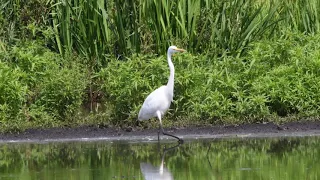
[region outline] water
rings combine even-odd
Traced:
[[[308,179],[313,180],[320,179],[320,137],[292,137],[288,138],[260,138],[218,139],[189,141],[178,147],[174,147],[176,143],[161,142],[160,147],[158,143],[107,142],[108,141],[83,142],[26,143],[0,144],[0,180],[6,180],[18,179],[21,180],[35,180],[39,179],[48,180],[101,180],[154,179],[196,180],[245,179],[266,179],[297,180]]]

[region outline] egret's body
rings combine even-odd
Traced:
[[[162,118],[166,112],[169,108],[172,101],[173,101],[174,79],[174,66],[171,59],[172,54],[178,52],[184,52],[185,50],[177,48],[176,46],[170,46],[168,49],[167,56],[170,73],[169,79],[167,85],[162,86],[154,91],[150,94],[148,95],[143,104],[139,112],[138,119],[141,120],[147,120],[153,117],[157,117],[159,119],[160,123],[160,128],[162,132],[164,135],[168,135],[176,138],[181,142],[183,141],[179,138],[175,136],[168,134],[163,131],[162,124]]]
[[[173,95],[169,93],[167,86],[161,86],[161,87],[157,89],[147,96],[139,113],[139,120],[147,120],[152,118],[153,117],[157,117],[157,111],[159,111],[162,117],[169,108],[172,100],[173,99]]]

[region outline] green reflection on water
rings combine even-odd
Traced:
[[[51,143],[43,144],[33,144],[29,143],[21,144],[0,144],[0,179],[9,180],[13,179],[26,180],[42,179],[53,180],[53,179],[80,180],[125,179],[142,179],[152,177],[154,180],[162,171],[162,176],[168,179],[172,178],[176,180],[219,179],[295,179],[299,180],[304,179],[320,179],[320,137],[301,137],[299,138],[277,138],[255,139],[235,139],[203,140],[187,142],[179,147],[165,151],[159,151],[157,143],[134,143],[86,142]],[[170,147],[176,144],[161,143],[161,149]]]

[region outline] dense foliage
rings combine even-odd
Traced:
[[[1,131],[16,130],[32,127],[45,127],[99,123],[111,125],[134,125],[138,111],[145,97],[153,90],[166,82],[169,74],[165,53],[168,46],[172,44],[187,49],[188,53],[180,54],[174,57],[176,71],[174,104],[166,117],[171,120],[168,124],[185,125],[193,123],[236,123],[287,120],[294,118],[313,118],[319,116],[319,96],[320,34],[320,1],[285,0],[277,1],[238,0],[230,1],[225,0],[161,1],[140,0],[130,1],[114,0],[110,1],[54,0],[0,0],[0,121]]]
[[[283,117],[294,114],[301,117],[318,116],[320,104],[320,76],[319,72],[320,66],[319,35],[310,37],[299,34],[291,34],[290,38],[271,41],[266,40],[252,44],[249,48],[248,55],[239,58],[228,56],[213,58],[203,55],[194,56],[190,54],[178,55],[173,58],[176,69],[175,98],[171,117],[181,117],[185,119],[210,120],[234,123],[248,122],[263,120],[273,120],[278,116]],[[166,83],[169,74],[165,56],[157,58],[144,57],[133,57],[125,61],[111,61],[107,68],[101,70],[100,75],[105,83],[105,91],[110,92],[110,99],[116,107],[114,111],[117,117],[132,117],[134,121],[144,97],[155,88]]]
[[[56,120],[65,120],[65,118],[70,118],[77,112],[81,105],[84,97],[85,90],[88,85],[88,79],[84,70],[81,65],[74,60],[66,58],[62,58],[59,54],[54,53],[38,44],[29,43],[21,46],[15,46],[9,51],[0,53],[2,67],[0,73],[1,81],[0,85],[1,89],[1,112],[0,121],[3,128],[13,130],[22,126],[20,125],[25,123],[25,127],[38,126],[54,126]]]

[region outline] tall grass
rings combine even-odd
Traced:
[[[109,28],[109,17],[106,11],[108,9],[105,1],[101,0],[96,1],[92,0],[85,1],[83,0],[76,0],[72,1],[59,1],[52,5],[52,22],[55,32],[56,36],[56,40],[58,49],[61,54],[70,53],[75,49],[81,54],[83,54],[90,62],[94,64],[99,63],[103,63],[103,61],[99,61],[102,57],[102,53],[110,53],[107,46],[111,44],[111,38],[112,28]]]
[[[310,0],[306,1],[298,0],[288,0],[286,1],[281,1],[281,7],[279,10],[279,15],[282,19],[283,17],[284,24],[283,22],[282,26],[286,26],[294,30],[311,34],[319,33],[320,31],[320,1],[318,0]]]
[[[229,1],[231,2],[226,1],[219,6],[220,11],[216,12],[213,16],[211,20],[214,19],[214,21],[209,24],[213,24],[211,27],[211,35],[209,45],[210,43],[209,49],[216,49],[215,53],[220,53],[225,51],[226,49],[228,53],[236,55],[240,55],[246,46],[251,42],[262,38],[268,28],[273,28],[273,26],[278,21],[272,17],[275,15],[278,3],[265,4],[265,3],[258,4],[255,0],[249,1],[241,0]]]
[[[229,1],[207,0],[185,1],[181,0],[177,1],[169,1],[165,0],[159,1],[150,1],[144,0],[140,2],[142,9],[141,13],[143,25],[149,23],[149,30],[152,34],[152,42],[156,52],[164,52],[171,43],[176,43],[186,47],[191,51],[196,52],[203,52],[206,50],[214,48],[219,54],[226,50],[234,53],[242,49],[249,42],[262,35],[268,27],[276,21],[272,18],[276,11],[277,5],[267,9],[269,11],[263,11],[264,4],[257,4],[255,0],[246,1],[242,0]]]
[[[314,0],[305,1],[301,0],[260,1],[254,0],[236,0],[232,1],[222,0],[179,0],[175,1],[165,0],[136,0],[132,1],[116,0],[109,1],[101,0],[32,0],[27,2],[18,0],[0,0],[1,4],[0,23],[0,32],[2,37],[8,37],[1,42],[11,42],[21,35],[21,24],[30,24],[35,21],[38,26],[39,20],[50,21],[55,34],[54,43],[50,45],[62,54],[76,52],[85,56],[93,66],[104,66],[109,61],[105,54],[111,54],[117,57],[134,53],[148,52],[163,53],[169,45],[174,44],[183,46],[192,52],[211,52],[218,55],[226,52],[236,55],[241,55],[243,51],[250,42],[264,38],[281,36],[278,30],[288,29],[313,34],[318,33],[320,29],[320,0]],[[45,14],[50,11],[50,17]],[[37,36],[34,33],[33,38]]]
[[[239,56],[250,42],[264,38],[281,36],[276,30],[290,28],[294,30],[309,33],[319,33],[320,24],[319,15],[320,0],[311,0],[306,2],[301,0],[279,1],[236,0],[232,1],[206,0],[179,0],[175,1],[165,0],[140,0],[130,1],[118,0],[108,1],[100,0],[96,1],[90,0],[57,0],[52,9],[52,21],[56,34],[57,47],[62,54],[66,51],[71,52],[75,50],[89,58],[105,65],[106,60],[102,54],[112,54],[118,57],[134,53],[147,52],[163,53],[170,44],[177,44],[185,47],[192,52],[211,52],[220,55],[226,52]]]

